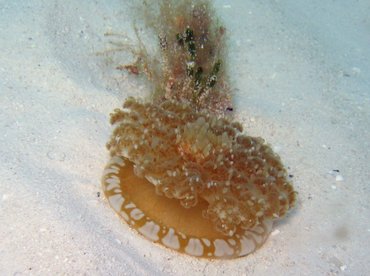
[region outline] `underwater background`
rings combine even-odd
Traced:
[[[167,250],[145,240],[120,221],[110,209],[102,194],[100,180],[108,155],[105,145],[110,135],[109,114],[129,96],[143,97],[150,93],[150,87],[143,78],[135,78],[115,68],[119,63],[132,63],[132,56],[124,51],[111,53],[108,32],[125,42],[135,42],[133,23],[141,24],[136,18],[138,1],[109,0],[101,1],[10,1],[0,0],[0,123],[2,130],[0,138],[0,275],[57,274],[121,275],[341,275],[368,275],[370,227],[370,133],[370,2],[365,0],[353,1],[214,1],[213,5],[227,32],[227,62],[234,99],[234,113],[248,135],[263,137],[282,158],[297,192],[297,205],[287,218],[275,224],[271,235],[263,246],[253,254],[239,259],[211,261],[189,257]],[[144,39],[148,49],[155,49],[157,40],[149,35]]]

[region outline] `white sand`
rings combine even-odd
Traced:
[[[115,71],[108,58],[100,57],[94,54],[108,46],[103,34],[109,30],[131,35],[132,12],[124,1],[115,0],[95,1],[0,0],[0,127],[0,275],[53,275],[57,274],[120,275],[370,275],[370,185],[369,181],[370,105],[370,6],[369,0],[349,1],[225,1],[216,1],[215,5],[230,34],[230,66],[237,105],[237,117],[244,122],[247,131],[252,135],[264,137],[281,156],[288,167],[299,195],[298,207],[286,219],[276,224],[273,234],[261,249],[247,257],[229,261],[208,261],[184,256],[155,245],[139,236],[117,218],[101,194],[100,179],[108,155],[104,145],[110,134],[109,113],[129,95],[142,95],[147,88]]]

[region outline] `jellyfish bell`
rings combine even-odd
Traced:
[[[233,236],[227,236],[216,230],[213,224],[203,216],[203,210],[207,208],[207,202],[201,199],[196,206],[188,208],[183,207],[178,200],[157,194],[153,185],[149,181],[134,174],[133,163],[124,158],[114,156],[110,161],[105,170],[103,180],[103,190],[111,206],[120,217],[143,236],[150,240],[173,250],[193,256],[208,258],[233,258],[246,255],[254,251],[263,244],[271,230],[272,224],[271,220],[262,221],[259,225],[249,229],[239,229]]]
[[[111,122],[115,127],[111,140],[107,145],[111,155],[111,159],[104,172],[103,181],[103,190],[112,208],[134,229],[147,238],[174,250],[194,256],[209,258],[233,258],[246,255],[254,251],[264,243],[272,229],[273,220],[283,216],[294,205],[295,193],[286,176],[286,172],[279,158],[261,138],[255,138],[244,135],[241,125],[223,118],[217,118],[205,112],[196,111],[186,102],[165,101],[160,104],[144,103],[130,97],[125,103],[122,110],[116,110],[111,116]]]

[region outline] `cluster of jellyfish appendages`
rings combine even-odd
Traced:
[[[250,229],[259,224],[266,219],[274,219],[284,216],[293,205],[295,201],[295,193],[280,159],[262,139],[247,136],[242,133],[242,127],[239,123],[200,112],[195,112],[189,104],[172,101],[165,101],[160,104],[142,103],[130,97],[125,103],[122,110],[118,109],[111,115],[111,122],[115,127],[112,137],[107,146],[112,156],[121,156],[134,163],[134,171],[137,176],[144,177],[155,186],[157,195],[178,199],[184,208],[196,208],[198,201],[203,200],[208,201],[208,208],[203,210],[203,216],[214,224],[215,229],[227,236],[231,236],[239,229]]]

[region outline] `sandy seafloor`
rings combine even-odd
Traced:
[[[299,196],[297,207],[286,219],[275,224],[274,231],[264,246],[253,254],[240,259],[224,261],[209,261],[181,255],[147,241],[119,220],[101,193],[100,179],[108,157],[105,145],[112,130],[109,124],[109,113],[120,105],[128,95],[141,96],[148,92],[148,86],[114,69],[119,61],[116,55],[99,56],[95,53],[109,48],[105,32],[112,31],[132,37],[133,11],[128,1],[111,0],[99,1],[68,1],[48,0],[12,1],[0,0],[0,163],[0,275],[300,275],[370,275],[370,147],[370,4],[369,0],[347,1],[294,0],[266,1],[216,1],[215,6],[229,33],[229,68],[236,101],[236,115],[250,135],[264,137],[280,155],[288,168]],[[122,62],[130,61],[121,54]]]

